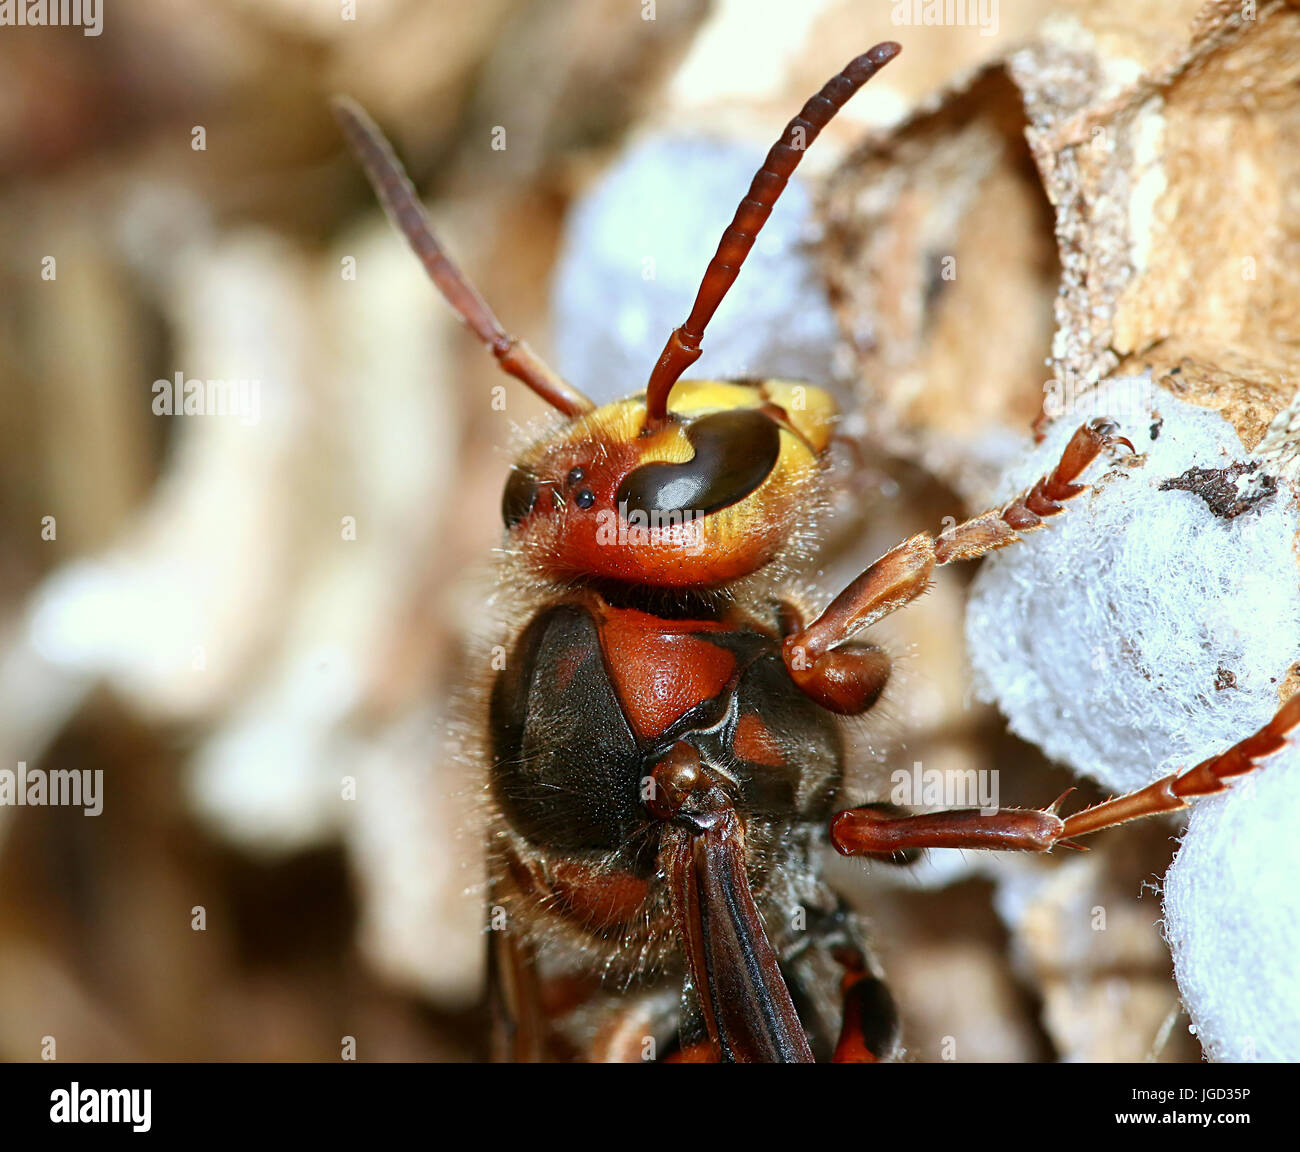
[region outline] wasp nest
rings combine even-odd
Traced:
[[[1218,752],[1257,729],[1300,684],[1300,579],[1295,556],[1300,336],[1300,13],[1287,4],[1216,4],[1135,14],[1108,2],[1048,22],[1022,46],[917,113],[888,140],[849,159],[827,191],[828,262],[842,327],[856,354],[859,384],[880,436],[951,482],[974,507],[1001,500],[1050,469],[1073,429],[1096,414],[1114,418],[1137,452],[1096,467],[1093,487],[1049,528],[986,562],[972,587],[965,629],[978,692],[1001,707],[1015,733],[1118,794]],[[1230,793],[1198,804],[1164,887],[1164,926],[1184,1002],[1206,1054],[1219,1059],[1300,1058],[1300,913],[1287,862],[1300,812],[1300,753],[1284,751]]]

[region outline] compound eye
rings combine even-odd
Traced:
[[[531,473],[516,466],[511,472],[504,489],[501,509],[504,522],[508,529],[512,529],[528,515],[536,504],[539,488],[536,477]]]
[[[619,507],[649,515],[691,511],[699,515],[714,512],[743,500],[763,483],[775,465],[780,453],[780,428],[769,416],[755,409],[740,409],[707,415],[690,423],[684,431],[694,450],[693,459],[682,463],[654,462],[635,469],[621,482],[616,497]]]

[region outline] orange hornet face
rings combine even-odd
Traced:
[[[578,418],[556,437],[544,439],[523,455],[507,482],[501,509],[513,543],[551,576],[583,575],[660,587],[716,587],[756,571],[768,563],[819,504],[822,461],[836,415],[835,403],[823,389],[784,380],[756,382],[682,381],[673,388],[667,420],[647,426],[645,400],[634,398],[606,405]]]

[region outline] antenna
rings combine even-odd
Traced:
[[[798,115],[790,121],[750,185],[707,268],[688,319],[670,334],[647,386],[647,427],[666,420],[669,393],[684,371],[699,358],[705,328],[735,280],[759,233],[804,152],[840,108],[873,76],[901,51],[901,45],[888,41],[877,44],[851,62],[806,103]]]
[[[502,369],[523,382],[541,398],[567,416],[579,416],[594,409],[594,403],[554,372],[526,343],[508,334],[481,296],[447,254],[435,235],[431,222],[404,169],[384,135],[360,105],[348,97],[335,97],[330,104],[349,144],[360,161],[387,215],[411,246],[436,286],[478,339],[492,351]]]

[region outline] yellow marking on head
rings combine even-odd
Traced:
[[[818,454],[825,449],[830,440],[838,413],[836,402],[826,390],[803,382],[782,380],[767,380],[760,387],[767,400],[783,409],[792,424],[809,442]]]
[[[675,385],[670,398],[669,412],[690,420],[716,412],[775,405],[784,411],[790,424],[807,440],[815,453],[820,454],[829,442],[838,412],[834,399],[825,389],[799,381],[772,379],[754,383],[719,380],[684,380]],[[638,437],[645,420],[644,399],[637,397],[607,404],[581,419],[571,430],[570,437],[577,440],[586,432],[600,429],[615,440],[626,442]],[[690,458],[690,449],[681,435],[665,435],[661,442],[653,435],[647,438],[648,459],[679,461]]]

